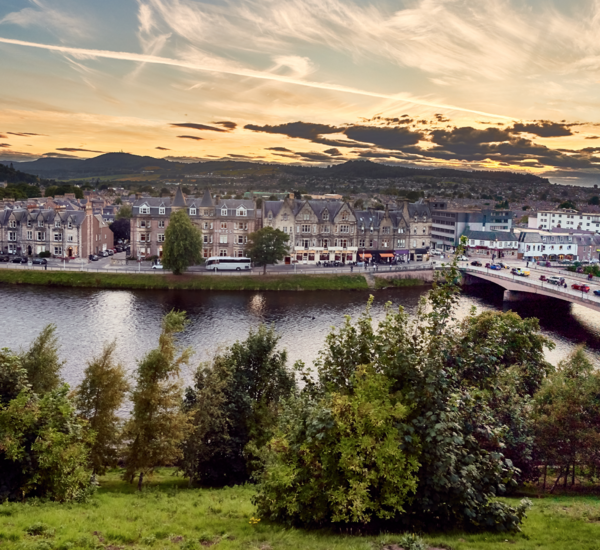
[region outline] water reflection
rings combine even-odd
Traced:
[[[51,289],[34,287],[0,286],[0,298],[4,307],[4,314],[0,320],[1,345],[17,350],[26,347],[47,323],[55,323],[62,346],[61,353],[66,362],[64,376],[71,385],[79,382],[87,360],[100,351],[104,342],[117,339],[119,356],[128,371],[134,369],[138,360],[157,343],[162,315],[175,308],[188,311],[191,322],[181,338],[182,343],[195,348],[194,364],[211,357],[216,349],[246,337],[249,330],[261,322],[274,324],[281,337],[282,345],[287,348],[290,364],[299,359],[310,365],[315,360],[328,332],[343,323],[345,314],[355,318],[363,312],[368,298],[369,292],[202,292],[170,291],[100,291],[84,289]],[[586,343],[594,354],[600,357],[600,314],[577,305],[571,306],[558,301],[540,302],[515,302],[508,305],[502,303],[502,291],[494,285],[468,287],[460,300],[460,316],[467,315],[474,304],[480,309],[512,309],[521,315],[539,317],[542,331],[554,340],[558,347],[547,356],[554,364],[580,343]],[[401,304],[410,313],[414,313],[424,288],[414,287],[376,292],[372,312],[375,321],[383,318],[385,302],[390,301],[396,307]]]

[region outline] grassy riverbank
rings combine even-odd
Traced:
[[[398,288],[420,286],[427,284],[431,284],[421,279],[409,278],[384,278],[376,277],[375,280],[375,289]]]
[[[0,547],[4,549],[58,550],[79,549],[164,549],[199,550],[210,545],[219,550],[249,549],[264,550],[295,549],[318,550],[380,550],[398,539],[400,535],[360,536],[341,535],[327,530],[302,530],[258,521],[251,500],[254,488],[248,486],[219,489],[188,489],[187,482],[165,469],[156,475],[142,493],[138,494],[133,486],[120,481],[117,471],[100,479],[101,486],[96,496],[88,504],[18,503],[0,505]],[[592,497],[554,497],[535,500],[520,533],[489,534],[456,533],[423,536],[431,546],[455,550],[496,550],[508,548],[519,550],[562,550],[569,548],[580,550],[597,549],[600,536],[600,500]]]
[[[156,274],[96,273],[60,271],[0,269],[0,283],[107,289],[169,289],[192,290],[271,290],[275,291],[294,290],[367,290],[368,286],[365,278],[361,275],[265,275],[197,275],[187,274],[180,276],[168,274]]]

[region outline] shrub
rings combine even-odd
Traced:
[[[51,252],[49,251],[43,251],[38,254],[39,259],[40,258],[50,258],[51,256]]]

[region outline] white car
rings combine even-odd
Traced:
[[[160,263],[155,263],[152,265],[152,269],[163,269],[163,265]]]
[[[429,251],[429,255],[432,256],[440,256],[442,254],[441,251],[440,251],[436,249],[433,249]]]
[[[460,256],[458,256],[457,259],[459,261],[468,261],[468,258],[466,256],[462,255]]]

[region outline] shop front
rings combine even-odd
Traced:
[[[428,249],[426,248],[417,248],[419,249],[415,249],[414,253],[411,254],[411,260],[419,262],[426,260],[426,256],[428,253]]]
[[[402,250],[396,250],[394,251],[394,255],[397,261],[403,263],[407,262],[409,259],[410,252],[407,248]]]
[[[343,263],[347,263],[355,261],[357,256],[357,248],[350,248],[332,247],[326,248],[314,247],[310,249],[306,249],[302,247],[296,247],[293,259],[296,263],[315,264],[318,262],[331,261],[338,261]]]

